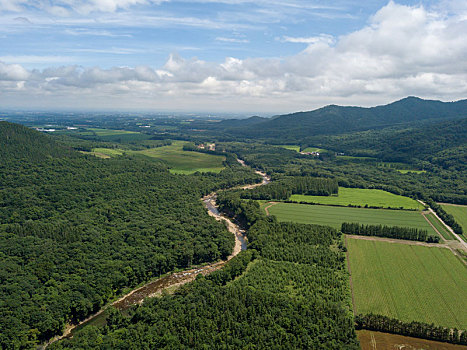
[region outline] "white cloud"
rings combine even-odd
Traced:
[[[17,64],[6,64],[2,62],[0,62],[0,81],[24,81],[28,79],[30,75],[30,73],[25,69],[21,66]]]
[[[4,94],[0,96],[0,102],[19,100],[26,95],[32,101],[60,101],[71,104],[79,100],[89,106],[137,107],[181,109],[275,111],[290,111],[317,107],[328,103],[361,104],[365,105],[386,102],[409,95],[417,95],[421,97],[453,100],[467,97],[467,42],[463,36],[467,31],[467,21],[458,15],[448,15],[418,6],[405,6],[390,2],[372,16],[365,27],[352,33],[335,38],[325,35],[314,37],[282,37],[283,41],[309,44],[307,48],[295,55],[283,58],[262,58],[240,59],[228,56],[222,63],[207,62],[196,58],[186,59],[176,54],[171,55],[163,66],[157,69],[146,66],[134,67],[117,67],[109,69],[70,66],[28,71],[16,64],[0,63],[0,86]]]
[[[214,40],[218,41],[230,43],[249,43],[250,41],[246,39],[232,38],[222,37],[218,37]]]

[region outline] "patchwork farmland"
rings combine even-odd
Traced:
[[[366,314],[370,313],[379,314],[399,319],[406,322],[417,321],[448,327],[467,328],[467,268],[448,249],[355,239],[348,238],[347,242],[349,261],[353,286],[354,306],[356,313]]]

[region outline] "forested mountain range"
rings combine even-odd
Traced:
[[[309,136],[318,135],[341,134],[346,132],[367,130],[431,120],[443,120],[467,116],[467,100],[462,100],[455,102],[446,102],[426,100],[415,97],[409,97],[386,105],[368,108],[331,105],[311,111],[294,113],[267,118],[252,117],[243,121],[228,120],[210,126],[218,130],[223,129],[225,133],[240,137],[257,138],[278,138],[284,140],[295,140]]]

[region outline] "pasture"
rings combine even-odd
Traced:
[[[106,155],[113,157],[119,155],[124,154],[140,156],[145,156],[155,160],[161,161],[169,167],[170,172],[178,174],[190,174],[198,171],[201,172],[219,172],[224,169],[223,162],[226,158],[222,156],[183,150],[184,141],[174,141],[171,145],[160,147],[141,150],[136,151],[132,150],[110,149],[100,148],[93,149],[93,152]]]
[[[339,187],[339,192],[337,196],[320,196],[298,195],[292,195],[289,199],[296,202],[304,202],[326,204],[348,206],[346,205],[365,206],[365,205],[386,208],[398,208],[423,210],[425,208],[419,203],[411,198],[393,194],[379,189],[364,189]]]
[[[445,204],[441,204],[442,207],[447,213],[452,215],[460,226],[462,227],[464,233],[461,237],[465,240],[467,240],[467,206],[453,205]]]
[[[335,207],[319,205],[312,205],[289,203],[278,203],[268,208],[269,213],[276,216],[279,221],[291,221],[300,223],[326,225],[340,229],[342,222],[357,222],[361,224],[399,226],[423,229],[427,230],[429,235],[438,235],[432,227],[423,217],[420,211],[405,211],[399,210],[377,209],[354,208],[348,207]]]
[[[375,313],[399,319],[406,322],[417,321],[448,327],[456,327],[460,329],[467,329],[467,276],[467,268],[448,249],[413,245],[354,239],[347,238],[347,243],[349,260],[353,286],[354,306],[356,313]]]

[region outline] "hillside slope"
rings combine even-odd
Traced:
[[[447,102],[424,100],[414,97],[409,97],[387,105],[368,108],[358,107],[347,107],[332,105],[308,112],[301,112],[278,116],[256,123],[254,129],[247,125],[236,127],[226,128],[226,132],[244,137],[277,138],[292,140],[315,135],[340,134],[347,132],[372,129],[398,125],[402,125],[419,121],[449,119],[463,117],[467,117],[467,100],[462,100],[455,102]]]

